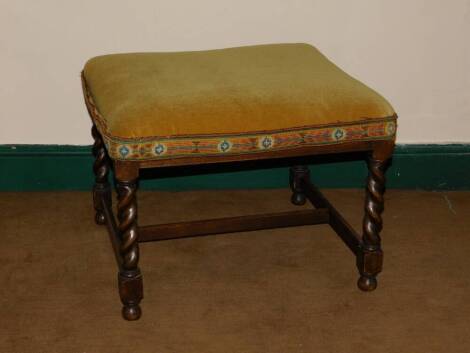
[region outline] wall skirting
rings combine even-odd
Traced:
[[[0,191],[86,190],[90,190],[93,182],[91,146],[50,145],[0,145]],[[387,173],[387,188],[437,190],[470,190],[470,144],[432,145],[397,145],[392,164]],[[161,170],[145,171],[141,185],[143,189],[179,190],[198,189],[247,188],[275,188],[288,186],[288,178],[287,163],[278,161],[270,161],[233,165],[204,166],[195,170],[181,167]],[[340,158],[335,157],[309,158],[308,162],[311,168],[312,180],[321,187],[338,188],[362,187],[367,170],[364,162],[357,155]],[[150,175],[159,177],[151,180]]]

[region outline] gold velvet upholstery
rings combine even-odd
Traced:
[[[175,158],[193,154],[205,155],[231,153],[259,153],[265,150],[293,148],[301,144],[320,144],[369,139],[394,139],[396,114],[389,103],[377,93],[338,68],[315,48],[306,44],[274,44],[205,51],[166,53],[138,53],[106,55],[93,58],[86,63],[83,74],[88,96],[96,106],[95,123],[103,136],[111,157],[118,159],[142,159]]]

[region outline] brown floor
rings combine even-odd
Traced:
[[[383,243],[385,254],[385,268],[379,279],[379,288],[374,293],[361,293],[356,287],[357,273],[352,255],[327,226],[312,226],[142,244],[141,249],[141,266],[144,277],[145,298],[142,304],[143,316],[140,321],[130,323],[121,319],[114,260],[105,228],[93,224],[89,193],[0,193],[0,269],[0,353],[40,353],[69,352],[77,353],[134,352],[190,353],[339,352],[454,352],[470,352],[470,192],[418,192],[389,190],[387,194]],[[287,190],[187,192],[183,193],[142,192],[140,201],[141,223],[163,222],[291,209],[288,189]],[[357,227],[362,216],[362,190],[332,190],[325,192]]]

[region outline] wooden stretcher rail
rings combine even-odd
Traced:
[[[104,198],[100,198],[103,206],[103,209],[106,220],[106,225],[112,245],[118,267],[121,268],[122,266],[122,259],[120,255],[120,248],[121,240],[119,234],[118,228],[116,224],[116,221],[111,208]]]
[[[224,218],[165,224],[144,226],[139,228],[139,242],[143,242],[209,235],[248,231],[306,225],[325,224],[329,224],[329,212],[327,208],[323,209],[295,211],[244,216]]]
[[[360,237],[344,218],[319,190],[310,182],[304,180],[305,192],[307,199],[311,202],[314,207],[322,209],[329,209],[329,223],[333,229],[353,253],[357,255],[361,252],[361,243]]]

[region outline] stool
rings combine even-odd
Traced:
[[[329,224],[356,257],[359,274],[358,287],[364,291],[373,291],[377,285],[376,276],[381,272],[383,257],[380,241],[384,203],[385,170],[394,148],[397,116],[389,103],[377,93],[342,71],[312,46],[305,44],[273,44],[216,50],[167,53],[135,53],[106,55],[93,58],[87,62],[82,73],[82,82],[86,105],[93,122],[95,184],[93,194],[96,224],[107,226],[119,268],[118,285],[125,320],[137,320],[141,315],[140,301],[143,297],[142,275],[139,266],[139,242],[144,242],[205,235],[315,224]],[[291,202],[301,206],[308,200],[315,209],[155,225],[139,226],[136,197],[137,183],[141,169],[275,159],[283,158],[291,164],[290,172]],[[311,182],[307,166],[296,162],[300,156],[361,152],[367,157],[368,171],[362,237],[351,227],[336,209]],[[111,190],[108,179],[109,170],[113,167],[118,197],[117,221],[112,211]]]

